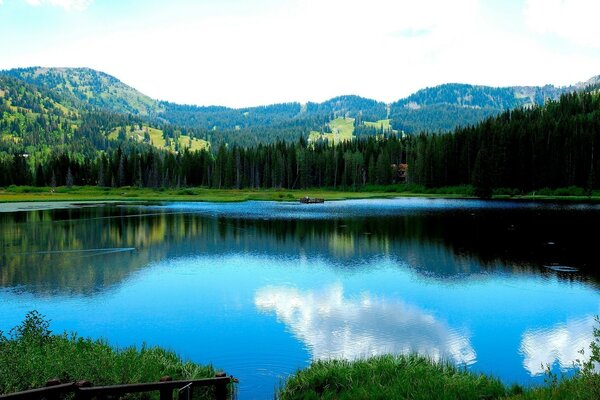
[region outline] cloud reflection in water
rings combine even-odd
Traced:
[[[523,364],[525,369],[533,376],[543,374],[547,365],[552,365],[557,363],[562,371],[573,367],[573,363],[578,359],[584,360],[589,352],[589,348],[590,344],[593,340],[593,328],[597,325],[593,316],[587,316],[582,318],[561,323],[549,328],[542,329],[528,330],[523,334],[521,342],[520,351],[524,356]],[[580,354],[581,349],[585,351],[584,355]]]
[[[274,312],[279,320],[283,321],[297,338],[303,341],[311,351],[313,359],[353,359],[390,353],[405,354],[414,352],[429,356],[435,360],[448,359],[461,364],[473,364],[476,360],[476,354],[466,333],[455,330],[424,311],[400,301],[373,297],[366,293],[359,298],[344,298],[342,285],[337,284],[320,291],[301,291],[292,287],[278,286],[259,289],[255,296],[255,306],[263,312]]]

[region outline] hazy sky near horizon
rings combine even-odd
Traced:
[[[0,69],[30,66],[89,67],[106,72],[152,97],[180,103],[207,105],[217,104],[237,107],[292,101],[321,101],[341,94],[355,94],[388,102],[404,97],[421,88],[449,82],[457,82],[499,86],[516,85],[571,84],[600,74],[600,0],[411,0],[250,0],[0,0]]]

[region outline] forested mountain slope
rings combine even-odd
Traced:
[[[4,71],[0,73],[43,88],[63,96],[73,108],[93,108],[109,112],[128,113],[142,117],[157,124],[166,123],[195,131],[189,135],[213,141],[237,142],[247,145],[281,139],[293,140],[312,131],[318,131],[335,118],[355,118],[359,127],[363,121],[372,122],[390,119],[392,129],[409,133],[449,131],[459,126],[469,126],[509,109],[543,104],[548,99],[557,100],[561,94],[582,89],[599,81],[599,77],[567,87],[543,86],[492,87],[463,84],[446,84],[421,90],[405,98],[388,105],[382,102],[351,95],[341,96],[319,103],[310,102],[303,104],[296,102],[235,109],[222,106],[205,106],[183,105],[152,99],[111,76],[101,72],[85,68],[48,68],[33,67]]]
[[[73,106],[80,107],[95,107],[107,111],[145,116],[158,115],[162,110],[159,102],[126,85],[114,77],[102,72],[87,68],[51,68],[31,67],[3,71],[2,74],[41,87],[45,88],[63,96],[65,100],[74,102]]]
[[[524,193],[534,190],[546,191],[570,186],[577,187],[582,195],[600,189],[600,158],[597,153],[600,146],[600,94],[596,88],[562,95],[558,101],[550,100],[544,105],[507,111],[476,124],[447,133],[404,135],[388,131],[382,134],[361,136],[333,144],[327,141],[308,142],[305,138],[246,146],[222,142],[218,145],[194,151],[184,148],[179,151],[168,151],[125,137],[115,141],[107,139],[105,132],[120,130],[125,126],[135,126],[134,131],[145,124],[131,115],[73,111],[42,91],[2,78],[0,88],[4,152],[0,152],[0,185],[21,184],[45,186],[66,184],[107,186],[174,187],[193,185],[216,188],[303,188],[318,187],[362,189],[369,185],[386,185],[406,182],[433,188],[446,186],[473,185],[477,194],[487,198],[495,189],[510,193]],[[53,146],[37,146],[23,135],[32,134],[32,139],[48,135]],[[336,118],[338,128],[358,118]],[[124,136],[132,130],[127,128],[116,135]],[[33,149],[35,153],[22,153],[22,148]],[[21,130],[17,132],[12,125],[16,120]]]

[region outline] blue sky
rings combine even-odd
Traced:
[[[169,0],[0,0],[0,69],[29,66],[83,66],[105,71],[152,97],[182,103],[209,105],[247,106],[289,101],[321,101],[340,94],[356,94],[388,102],[396,100],[424,87],[450,82],[459,82],[490,85],[565,85],[585,80],[600,73],[600,24],[595,20],[600,13],[600,0],[456,0],[452,1],[432,0],[411,1],[389,0],[356,1],[352,0]]]

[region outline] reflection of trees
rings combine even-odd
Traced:
[[[398,216],[321,219],[245,219],[178,213],[141,207],[97,207],[93,208],[45,210],[0,214],[0,285],[7,287],[21,286],[25,290],[46,293],[91,293],[119,283],[133,272],[155,261],[174,256],[209,255],[250,252],[281,256],[296,257],[300,254],[327,259],[329,264],[349,270],[359,270],[363,264],[371,264],[374,257],[383,257],[432,277],[452,277],[500,268],[515,272],[556,274],[540,266],[556,263],[578,267],[586,273],[559,275],[566,279],[591,280],[588,268],[595,266],[596,257],[594,236],[583,233],[598,224],[598,218],[591,213],[515,210],[503,211],[451,212],[410,213]]]

